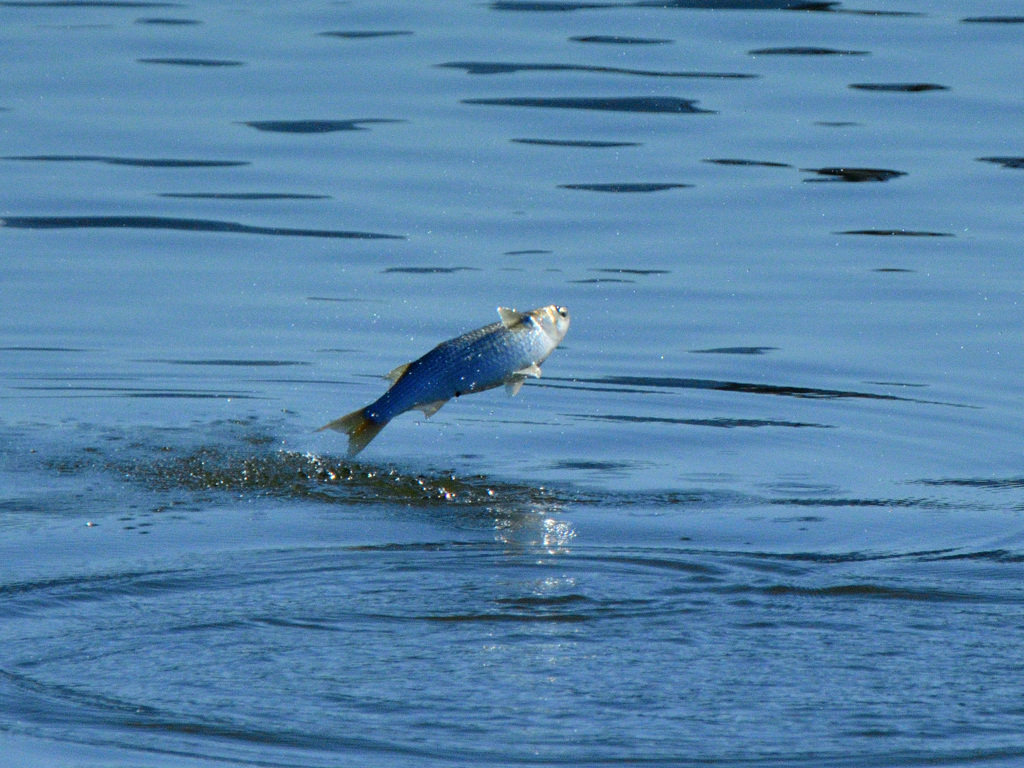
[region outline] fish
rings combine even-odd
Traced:
[[[541,377],[540,366],[561,342],[569,328],[570,316],[566,307],[551,305],[524,312],[498,307],[499,321],[443,342],[416,360],[399,366],[385,376],[392,384],[381,397],[372,403],[326,424],[316,431],[334,430],[348,435],[348,457],[354,457],[363,450],[392,419],[409,410],[419,409],[428,419],[451,399],[505,385],[509,397],[517,394],[527,377]]]

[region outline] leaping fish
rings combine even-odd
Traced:
[[[385,377],[393,383],[381,397],[369,405],[324,425],[319,431],[330,429],[349,435],[348,456],[353,457],[365,448],[390,420],[411,409],[420,409],[428,419],[451,398],[494,388],[504,384],[510,396],[517,393],[527,377],[540,377],[540,365],[560,343],[568,330],[570,318],[567,308],[552,305],[524,312],[498,307],[500,321],[443,342],[418,359],[395,368]]]

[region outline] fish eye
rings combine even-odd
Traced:
[[[557,311],[560,316],[564,318],[566,317],[568,313],[566,308],[564,307],[559,307],[558,306]]]

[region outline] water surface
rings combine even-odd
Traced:
[[[0,3],[7,88],[0,100],[4,298],[0,311],[0,754],[14,766],[441,765],[1016,765],[1023,759],[1024,477],[1021,467],[1022,316],[1019,105],[1020,15],[1012,4],[780,2],[515,2],[427,3]],[[568,338],[514,399],[497,390],[453,402],[428,421],[415,412],[395,420],[356,461],[346,460],[343,436],[313,430],[380,395],[383,374],[448,338],[496,320],[496,306],[527,307],[564,303],[574,316]]]

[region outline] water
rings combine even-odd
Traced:
[[[1024,540],[1020,376],[1022,371],[1019,64],[1024,24],[1014,3],[874,3],[707,2],[653,3],[0,3],[0,48],[3,52],[0,344],[0,765],[282,766],[506,764],[825,765],[1018,765],[1024,758]],[[565,343],[513,400],[496,390],[453,402],[427,422],[416,414],[397,418],[354,463],[344,458],[344,437],[313,430],[380,395],[381,375],[445,339],[496,320],[495,306],[568,305],[574,321]]]

